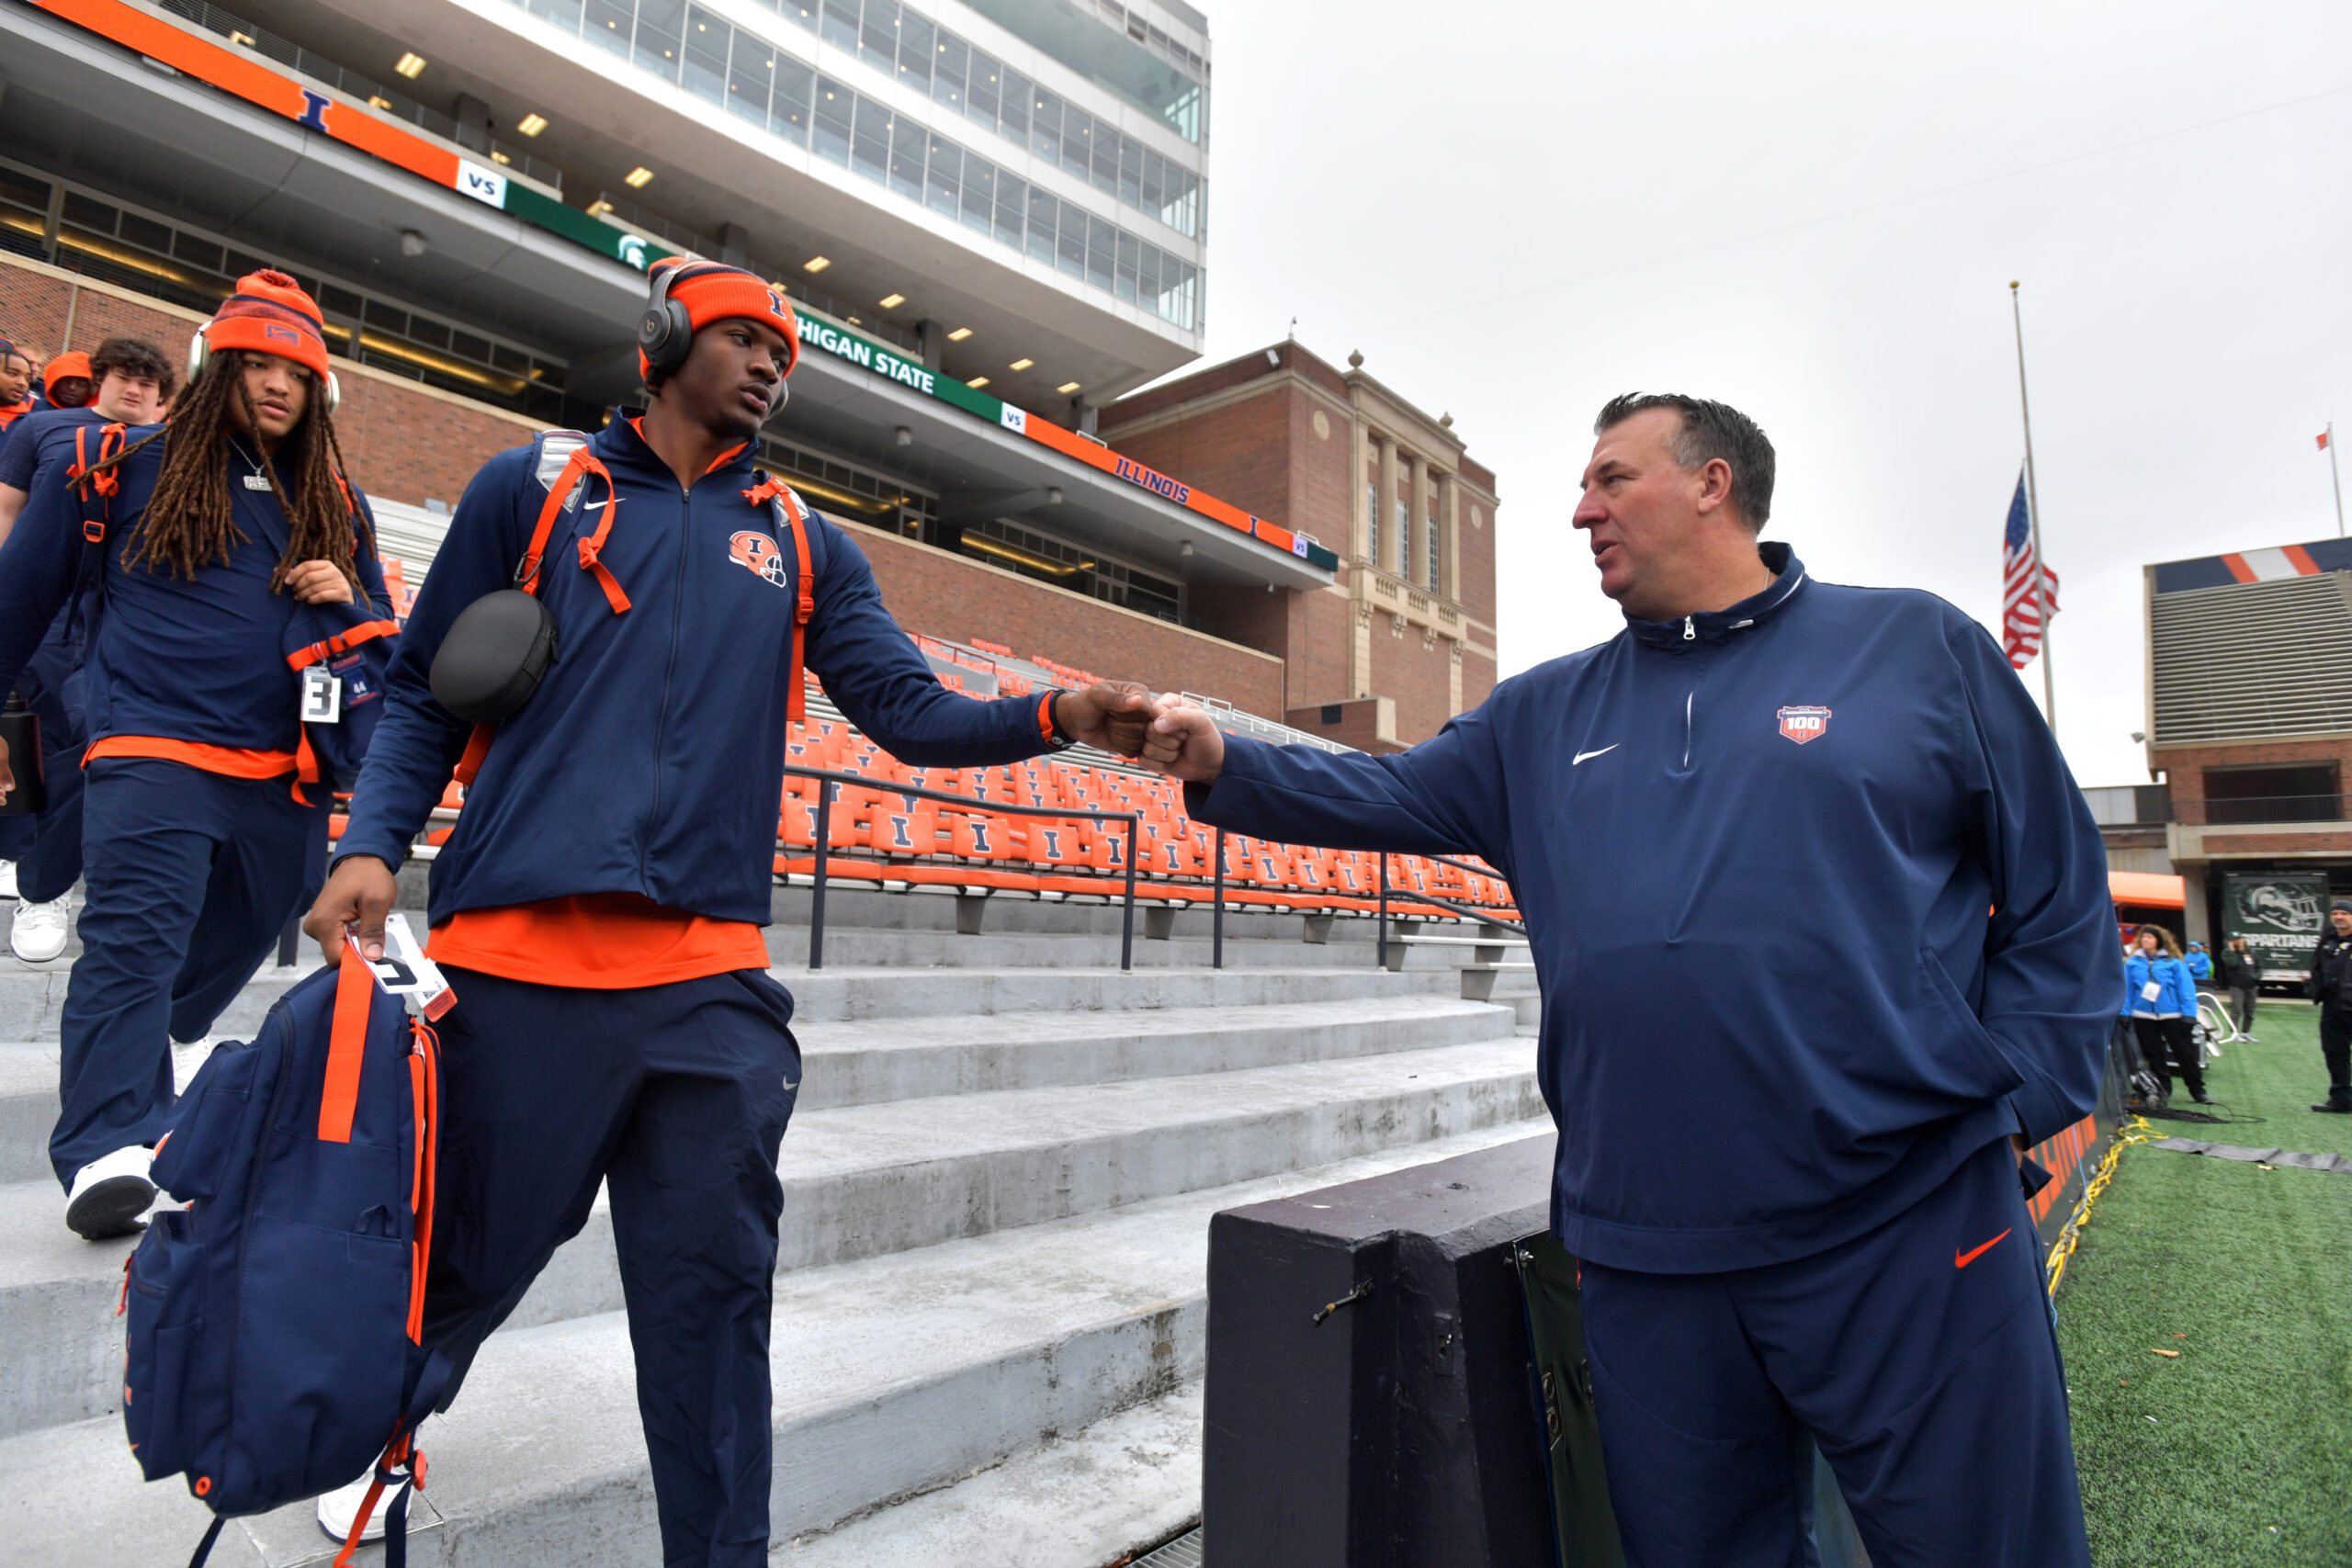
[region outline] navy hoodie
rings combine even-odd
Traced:
[[[85,658],[84,716],[90,741],[119,735],[161,738],[243,750],[292,751],[299,740],[299,677],[285,661],[286,632],[298,601],[267,584],[289,541],[289,529],[273,492],[249,489],[241,481],[257,470],[243,447],[223,449],[233,525],[243,536],[231,541],[228,561],[203,563],[190,580],[147,559],[127,569],[121,562],[161,469],[164,442],[141,447],[114,470],[120,482],[108,519],[98,630]],[[0,692],[15,682],[75,587],[84,555],[82,502],[66,479],[68,464],[51,460],[38,478],[0,556]],[[363,542],[356,565],[368,598],[388,617],[389,603],[377,554]],[[282,448],[277,469],[281,489],[293,481],[289,452]],[[373,535],[372,513],[355,486],[352,497]],[[136,427],[125,438],[135,445],[154,427]],[[73,436],[69,429],[50,432],[47,446]]]
[[[605,892],[636,893],[667,908],[729,920],[767,924],[787,729],[788,664],[797,581],[797,553],[772,504],[745,499],[759,479],[748,447],[685,488],[625,418],[616,418],[590,445],[611,473],[619,502],[600,557],[631,605],[616,614],[572,542],[594,534],[605,487],[594,478],[550,533],[537,592],[558,624],[560,654],[527,703],[503,724],[432,870],[429,920],[436,926],[458,911]],[[555,473],[539,474],[530,446],[492,457],[466,490],[402,634],[387,682],[388,704],[357,784],[338,858],[366,852],[397,868],[439,799],[471,731],[431,698],[430,666],[457,615],[483,594],[510,586]],[[804,655],[836,705],[865,733],[907,763],[956,767],[1012,761],[1046,752],[1035,697],[982,702],[947,692],[884,606],[865,557],[839,528],[806,513],[817,590]]]
[[[1199,820],[1267,838],[1340,848],[1481,855],[1507,874],[1523,911],[1544,1004],[1537,1070],[1558,1128],[1553,1226],[1571,1252],[1611,1267],[1703,1273],[1776,1263],[1840,1245],[1909,1207],[1984,1145],[2019,1131],[2038,1142],[2089,1113],[2121,987],[2101,839],[2047,727],[1997,648],[1976,623],[1932,594],[1809,582],[1786,546],[1761,547],[1773,585],[1726,612],[1629,626],[1612,640],[1513,677],[1429,741],[1396,756],[1339,755],[1229,738],[1221,778],[1187,795]]]

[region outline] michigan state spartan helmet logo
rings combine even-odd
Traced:
[[[2291,883],[2265,883],[2242,884],[2234,892],[2241,919],[2290,931],[2319,931],[2323,920],[2320,898],[2306,886]]]

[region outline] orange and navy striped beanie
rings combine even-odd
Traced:
[[[278,355],[302,366],[322,382],[330,373],[322,317],[318,306],[291,276],[273,269],[246,274],[202,330],[211,353],[243,350]]]
[[[782,374],[788,376],[797,362],[800,347],[797,316],[782,292],[747,270],[724,264],[670,257],[655,262],[649,269],[650,279],[673,267],[682,269],[671,284],[668,297],[684,306],[692,329],[697,332],[711,322],[732,318],[749,318],[776,330],[786,339],[787,349]],[[651,368],[640,351],[640,376]]]

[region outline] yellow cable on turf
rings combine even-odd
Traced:
[[[2054,1297],[2095,1201],[2111,1179],[2125,1146],[2148,1142],[2154,1130],[2143,1116],[2133,1115],[2129,1132],[2121,1128],[2086,1187],[2084,1194],[2049,1251],[2045,1264],[2048,1294]]]

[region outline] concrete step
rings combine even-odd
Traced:
[[[799,1023],[795,1032],[804,1054],[801,1112],[902,1100],[1212,1073],[1492,1040],[1514,1032],[1518,1015],[1510,1008],[1433,996],[1167,1009],[1153,1011],[1065,1011]]]
[[[0,958],[0,1041],[57,1041],[71,965],[64,958],[50,964],[28,965],[9,958]],[[221,1038],[249,1038],[278,995],[320,965],[316,946],[305,942],[300,961],[287,968],[266,962],[218,1019],[210,1033]]]
[[[1544,1130],[1525,1120],[1365,1157],[780,1279],[772,1357],[777,1474],[772,1495],[774,1540],[779,1547],[941,1486],[1180,1389],[1200,1377],[1204,1342],[1206,1224],[1216,1211],[1480,1148]],[[612,1313],[494,1336],[455,1408],[424,1428],[433,1477],[410,1546],[418,1568],[655,1562],[659,1548],[624,1317]],[[177,1482],[143,1486],[111,1415],[0,1440],[0,1523],[13,1561],[144,1568],[188,1550],[209,1518]],[[328,1561],[333,1551],[305,1503],[228,1526],[215,1563],[293,1568]],[[925,1561],[887,1553],[845,1561]]]
[[[869,1019],[960,1016],[1019,1013],[1317,1003],[1420,996],[1457,998],[1459,979],[1452,969],[1410,970],[1398,975],[1367,967],[1182,969],[1141,968],[1125,975],[1110,964],[1069,969],[1018,968],[838,968],[829,964],[821,973],[779,966],[770,971],[797,998],[795,1023]]]
[[[783,1275],[891,1255],[1417,1145],[1543,1115],[1528,1043],[1510,1034],[1469,1043],[1226,1072],[876,1103],[796,1114],[778,1165],[785,1190],[778,1269]],[[62,1196],[51,1179],[0,1187],[0,1424],[1,1434],[66,1423],[110,1408],[119,1388],[119,1344],[114,1317],[130,1240],[86,1244],[63,1230]],[[623,1303],[607,1204],[601,1194],[582,1235],[560,1249],[510,1321],[510,1330],[615,1312]]]
[[[1432,960],[1383,979],[1372,964],[1332,961],[1311,946],[1272,942],[1229,942],[1226,970],[1209,969],[1204,945],[1193,968],[1142,962],[1133,975],[1121,975],[1115,941],[1107,948],[1050,960],[1040,953],[1009,964],[852,964],[829,953],[827,967],[814,974],[805,969],[805,947],[783,946],[794,962],[771,970],[798,998],[797,1019],[810,1020],[1122,1008],[1158,1008],[1335,999],[1371,996],[1458,995],[1453,968]],[[0,1041],[56,1041],[67,987],[67,964],[30,965],[0,961]],[[320,965],[316,947],[307,944],[300,963],[288,968],[265,964],[213,1025],[214,1037],[248,1039],[277,996]],[[946,943],[1025,942],[1023,937],[941,938],[933,932],[927,940]],[[1089,950],[1101,945],[1069,938]]]
[[[0,1043],[0,1183],[46,1179],[51,1175],[46,1146],[59,1111],[59,1061],[57,1045],[51,1043]]]
[[[1510,1032],[1512,1014],[1503,1008],[1430,994],[1301,1002],[1165,1008],[1144,1013],[1117,1010],[856,1020],[853,1021],[795,1021],[806,1070],[799,1107],[803,1111],[910,1098],[1211,1072],[1489,1039]],[[0,1182],[32,1180],[49,1174],[46,1144],[57,1111],[59,1048],[52,1041],[0,1044]],[[185,1086],[209,1046],[178,1047],[175,1077]],[[215,1037],[250,1037],[251,1026]],[[805,976],[792,981],[797,990],[809,988]]]
[[[1198,1524],[1201,1513],[1203,1382],[1193,1381],[956,1482],[859,1517],[834,1529],[775,1543],[793,1568],[875,1568],[878,1565],[955,1564],[956,1568],[1093,1568],[1129,1562]]]

